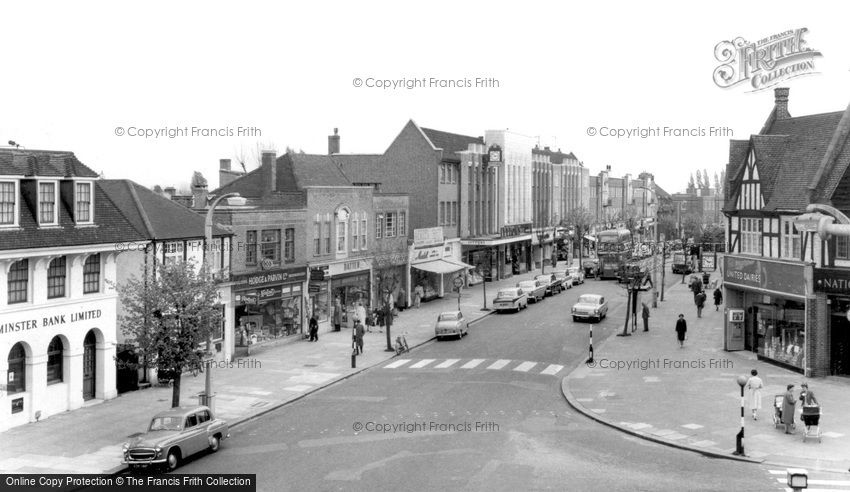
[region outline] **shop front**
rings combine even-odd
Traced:
[[[254,347],[272,343],[279,340],[295,338],[304,332],[305,316],[303,290],[307,274],[306,267],[271,270],[233,276],[233,286],[235,301],[235,337],[236,355],[244,355]]]
[[[453,288],[453,279],[460,273],[466,282],[466,272],[475,266],[465,263],[458,259],[460,244],[455,240],[447,241],[440,245],[418,248],[412,245],[409,252],[410,276],[408,285],[412,286],[411,296],[415,297],[416,292],[419,291],[421,301],[427,301],[444,296],[447,291],[451,292]]]
[[[464,239],[460,241],[463,251],[463,259],[473,268],[474,276],[485,278],[489,281],[500,280],[529,271],[533,268],[532,257],[532,252],[534,248],[532,244],[531,223],[501,227],[501,234],[497,237],[484,237]]]
[[[850,270],[838,268],[814,268],[814,289],[819,297],[825,297],[826,310],[826,319],[824,324],[828,334],[829,346],[829,360],[824,362],[829,375],[850,375]]]
[[[371,308],[371,282],[372,258],[360,258],[331,263],[321,268],[326,272],[325,277],[329,281],[327,286],[331,304],[329,316],[333,316],[334,310],[341,310],[341,316],[342,326],[353,327],[355,308],[362,303],[368,312]]]
[[[812,266],[804,264],[739,256],[725,256],[724,260],[723,279],[725,288],[726,312],[724,318],[725,350],[748,350],[756,353],[758,358],[801,373],[806,372],[809,353],[813,345],[810,339],[815,326],[806,320],[813,319],[815,306],[815,297],[812,293]]]

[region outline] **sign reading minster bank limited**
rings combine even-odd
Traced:
[[[102,314],[102,309],[87,310],[56,314],[48,316],[44,316],[5,322],[0,323],[0,334],[11,333],[25,331],[47,327],[51,327],[95,319],[101,318]]]

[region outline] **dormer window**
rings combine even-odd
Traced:
[[[58,209],[57,202],[57,182],[39,182],[38,187],[38,203],[39,225],[54,225],[58,223],[57,213]]]
[[[16,182],[12,181],[0,181],[0,225],[16,225],[17,223],[16,216],[17,218],[17,197]]]
[[[93,196],[92,189],[93,183],[89,182],[79,182],[75,184],[75,221],[77,224],[84,223],[89,223],[93,222],[92,212],[93,214]]]

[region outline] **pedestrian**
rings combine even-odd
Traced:
[[[815,396],[813,391],[809,390],[807,382],[801,383],[801,394],[800,392],[799,400],[803,402],[802,405],[807,406],[818,406],[819,403]]]
[[[414,290],[414,307],[418,309],[420,306],[421,300],[423,296],[424,298],[424,290],[421,285],[417,285]]]
[[[387,309],[384,316],[384,320],[389,334],[393,321],[394,315],[392,310],[391,309]]]
[[[719,311],[719,305],[722,304],[723,299],[723,295],[719,285],[718,285],[714,291],[713,294],[714,302],[716,309],[716,311]]]
[[[363,305],[363,301],[359,301],[355,307],[355,312],[354,316],[355,320],[355,326],[357,323],[364,324],[366,321],[366,309]],[[368,327],[367,325],[367,330],[371,331]]]
[[[758,371],[754,368],[751,372],[751,376],[748,380],[746,386],[750,393],[750,405],[753,420],[758,420],[758,412],[761,408],[762,390],[764,386],[762,379],[758,377]]]
[[[336,297],[334,306],[333,311],[333,315],[334,331],[341,332],[342,314],[342,306],[339,297]]]
[[[644,330],[642,331],[647,332],[649,331],[648,326],[648,320],[650,316],[650,313],[648,305],[644,302],[643,304],[642,302],[642,315]]]
[[[364,329],[363,324],[359,322],[355,324],[354,334],[355,332],[355,344],[358,354],[363,354],[363,345]]]
[[[687,325],[683,314],[680,313],[677,321],[675,329],[677,333],[677,338],[679,342],[681,348],[683,348],[684,340],[686,339]]]
[[[785,434],[794,434],[791,430],[794,423],[794,417],[796,400],[792,392],[794,385],[792,384],[787,385],[787,390],[783,400],[781,423],[785,425]]]
[[[697,309],[698,318],[701,318],[701,314],[704,306],[705,301],[707,296],[706,296],[705,292],[701,292],[696,295],[695,301]]]
[[[309,341],[318,341],[318,322],[314,313],[311,317],[309,321],[309,331],[310,337]]]
[[[399,293],[398,302],[397,301],[398,309],[401,311],[405,310],[408,306],[407,305],[408,300],[407,299],[407,294],[406,289],[402,288]]]

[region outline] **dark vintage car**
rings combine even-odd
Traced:
[[[123,463],[135,469],[153,466],[163,466],[169,471],[175,469],[183,459],[200,452],[207,450],[215,453],[219,448],[222,440],[230,437],[228,424],[223,420],[215,418],[211,409],[206,406],[193,406],[191,407],[176,407],[156,414],[151,421],[146,432],[134,437],[123,446]]]
[[[544,298],[546,293],[546,284],[538,280],[525,280],[527,281],[522,281],[516,284],[516,287],[522,289],[527,295],[529,301],[536,303]]]
[[[553,274],[543,274],[535,276],[535,280],[542,282],[546,286],[545,290],[545,294],[550,296],[556,294],[560,293],[564,288],[563,280],[558,278]]]

